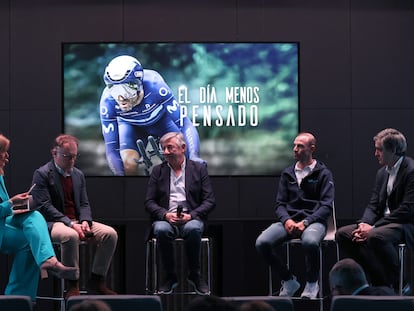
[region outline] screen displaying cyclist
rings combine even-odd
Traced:
[[[158,138],[169,132],[182,132],[185,138],[188,149],[186,156],[195,161],[205,163],[200,157],[200,142],[197,130],[188,118],[180,115],[180,107],[172,91],[163,78],[157,71],[143,68],[140,62],[134,57],[127,55],[122,55],[116,57],[109,62],[104,73],[104,81],[106,85],[102,93],[100,103],[100,117],[103,136],[105,143],[107,161],[114,175],[148,175],[148,161],[142,161],[146,156],[138,145],[147,146],[148,137]]]

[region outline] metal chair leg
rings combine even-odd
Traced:
[[[158,294],[158,282],[159,276],[158,269],[158,262],[157,239],[153,238],[147,242],[146,251],[146,269],[145,282],[146,292],[149,294]],[[204,243],[206,247],[207,267],[207,283],[209,290],[209,295],[211,292],[211,242],[209,237],[203,237],[200,243]],[[183,239],[176,239],[175,243],[182,240]],[[183,294],[189,292],[176,292]],[[190,292],[194,294],[196,292]]]
[[[400,244],[398,245],[399,255],[400,275],[399,276],[399,284],[398,293],[400,296],[403,295],[404,279],[404,266],[405,248],[406,244]]]

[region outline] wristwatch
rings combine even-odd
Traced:
[[[309,222],[306,218],[304,221],[303,219],[303,223],[305,227],[305,228],[309,226]]]

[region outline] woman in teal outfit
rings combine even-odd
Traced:
[[[0,134],[0,252],[15,255],[5,292],[6,295],[29,295],[34,302],[36,297],[39,279],[39,274],[43,278],[48,277],[48,272],[58,277],[66,279],[77,279],[76,268],[72,267],[67,267],[60,263],[57,259],[51,243],[46,223],[42,215],[36,211],[26,211],[13,208],[19,206],[26,205],[30,197],[28,192],[15,195],[11,199],[7,192],[4,181],[4,167],[7,162],[9,157],[8,150],[11,142],[4,135]]]

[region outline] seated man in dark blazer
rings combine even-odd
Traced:
[[[87,193],[85,176],[82,171],[75,166],[78,153],[78,139],[70,135],[61,134],[54,139],[51,151],[53,159],[36,170],[33,175],[33,181],[36,185],[32,192],[34,201],[47,222],[52,241],[61,244],[62,260],[64,264],[78,268],[79,277],[79,241],[87,240],[96,245],[95,253],[91,269],[91,276],[87,284],[87,289],[89,294],[113,295],[117,293],[106,286],[106,277],[117,245],[118,235],[114,228],[92,219],[92,212]],[[80,295],[79,286],[79,279],[75,280],[67,280],[67,290],[64,298]]]
[[[215,208],[215,198],[206,165],[186,159],[186,143],[182,133],[170,132],[161,137],[160,142],[166,161],[154,167],[149,179],[145,203],[146,210],[151,216],[153,223],[152,229],[153,235],[157,239],[164,270],[166,277],[166,282],[159,287],[158,292],[166,294],[171,293],[178,284],[173,253],[173,240],[178,237],[184,238],[188,263],[189,273],[188,281],[198,294],[208,294],[208,287],[205,281],[200,277],[200,260],[201,240],[208,214]]]
[[[332,268],[329,274],[329,278],[331,293],[332,296],[339,295],[370,295],[374,296],[389,295],[395,295],[395,292],[390,287],[382,286],[375,287],[368,284],[365,273],[361,266],[357,262],[350,258],[346,258],[337,262]]]
[[[409,249],[414,249],[414,159],[406,155],[407,143],[405,136],[397,130],[392,128],[386,128],[374,136],[375,156],[382,167],[377,172],[374,187],[369,201],[360,220],[353,224],[344,226],[338,229],[336,236],[340,249],[342,258],[353,258],[362,266],[370,283],[376,286],[388,286],[397,289],[399,282],[399,265],[397,245],[405,241]]]

